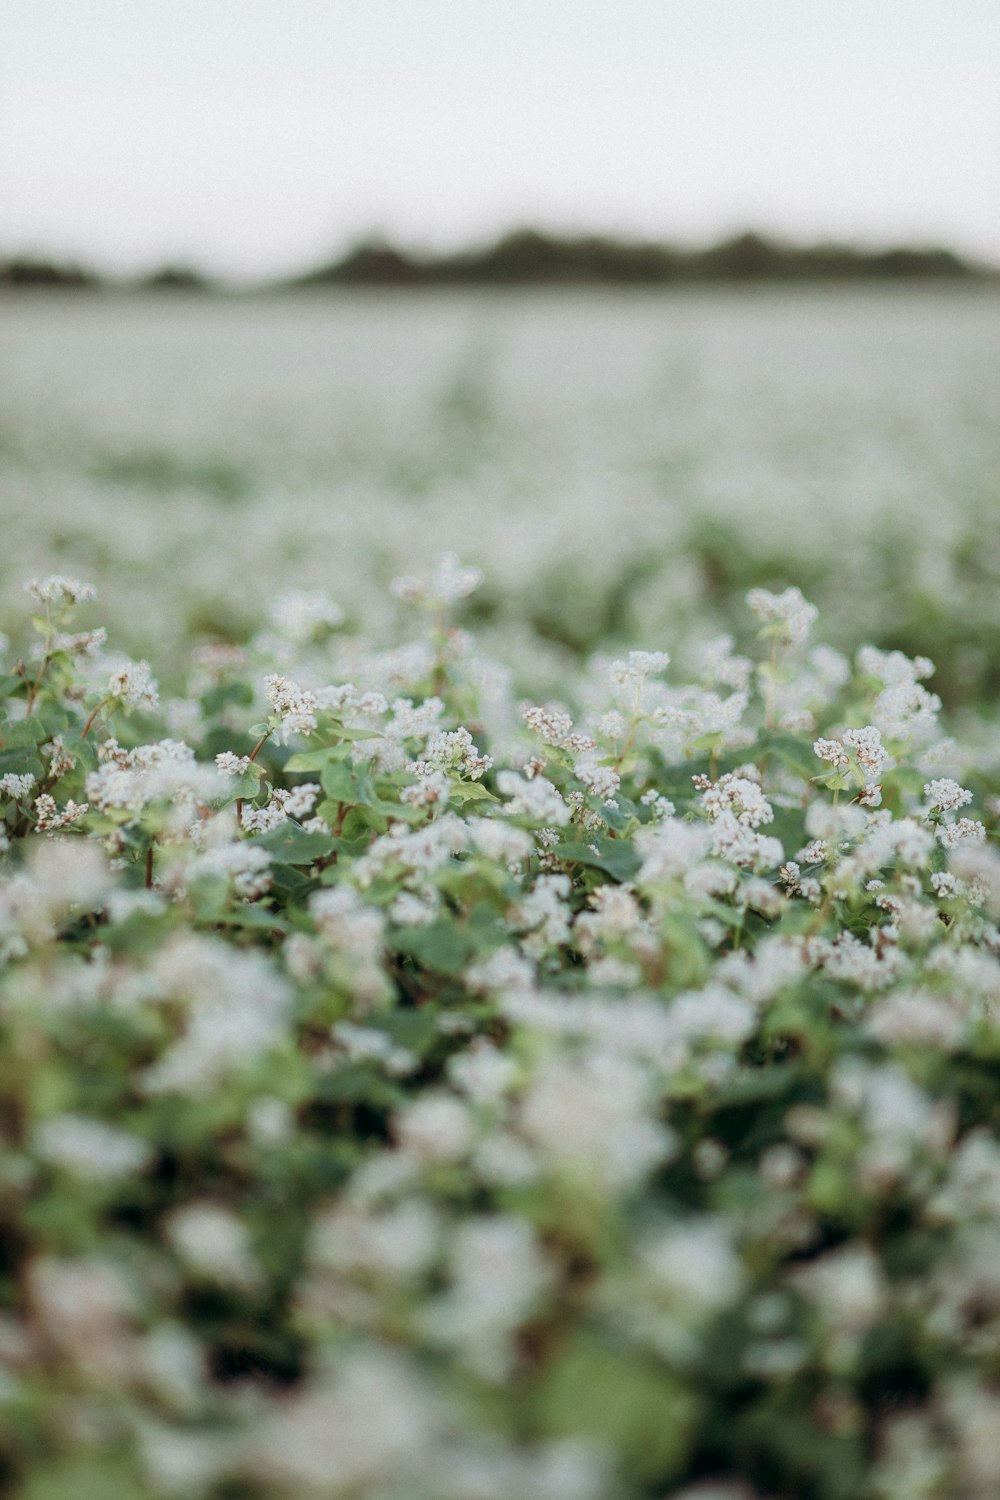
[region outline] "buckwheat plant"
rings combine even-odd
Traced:
[[[481,577],[448,555],[430,577],[392,585],[401,638],[365,639],[325,594],[281,595],[247,643],[203,642],[168,697],[147,662],[109,654],[88,585],[58,575],[32,584],[35,642],[15,641],[0,688],[0,1213],[0,1469],[13,1495],[300,1500],[987,1500],[1000,1492],[1000,872],[997,761],[942,736],[930,661],[862,646],[854,660],[811,642],[818,614],[796,588],[748,595],[763,660],[712,640],[684,679],[661,644],[565,669],[558,702],[526,700],[517,674],[480,648],[459,614]]]

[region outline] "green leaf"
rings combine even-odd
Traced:
[[[474,801],[486,801],[495,803],[500,800],[480,782],[461,782],[452,784],[449,800],[461,804]]]
[[[623,798],[619,798],[617,807],[606,807],[602,806],[600,810],[601,816],[606,825],[618,833],[624,832],[636,816],[634,804]]]
[[[271,932],[286,932],[290,930],[290,924],[287,919],[266,907],[254,905],[241,905],[236,907],[223,910],[214,916],[213,924],[239,929],[256,930]]]
[[[107,1456],[85,1452],[43,1462],[34,1468],[19,1491],[20,1500],[108,1500],[112,1495],[118,1500],[142,1500],[148,1493],[147,1483],[135,1474],[124,1455]]]
[[[239,680],[231,680],[213,685],[202,696],[202,703],[206,718],[215,719],[224,707],[234,704],[248,707],[253,701],[253,691],[249,683]]]
[[[318,832],[307,832],[294,823],[287,823],[272,832],[261,837],[258,841],[267,852],[274,864],[307,865],[334,852],[335,842],[329,834]]]
[[[367,771],[356,769],[346,762],[333,760],[327,763],[322,769],[321,778],[323,789],[331,800],[349,805],[373,802],[374,793]]]
[[[603,871],[619,882],[631,880],[639,869],[641,861],[631,845],[621,841],[607,840],[595,840],[597,852],[588,844],[572,842],[557,845],[553,852],[560,859]]]
[[[442,918],[422,926],[401,929],[393,936],[392,943],[396,951],[410,955],[415,958],[426,968],[449,975],[460,975],[471,956],[478,948],[477,942],[454,921]]]
[[[32,755],[25,749],[19,748],[8,750],[0,750],[0,776],[9,773],[22,775],[33,774],[38,782],[44,774],[44,768],[37,756]],[[29,797],[36,794],[36,788],[32,788]]]
[[[334,745],[294,754],[286,760],[284,769],[289,772],[314,772],[321,771],[332,761],[343,759],[346,753],[346,746]]]
[[[316,1092],[318,1098],[327,1103],[363,1103],[383,1108],[393,1108],[403,1101],[404,1095],[402,1088],[395,1082],[387,1078],[369,1063],[347,1063],[318,1080]]]
[[[265,774],[264,768],[253,762],[246,771],[229,779],[221,796],[213,801],[213,805],[220,807],[226,806],[239,799],[250,800],[258,795],[261,780]]]
[[[417,1009],[391,1011],[379,1020],[379,1028],[388,1034],[395,1044],[421,1055],[433,1045],[437,1038],[438,1006],[427,1004]]]
[[[778,1099],[792,1092],[802,1084],[804,1076],[802,1069],[794,1064],[772,1064],[759,1068],[742,1068],[732,1073],[713,1090],[712,1100],[713,1106],[718,1108],[733,1107]]]
[[[543,1431],[557,1436],[584,1434],[608,1445],[628,1472],[646,1482],[661,1484],[678,1474],[688,1450],[697,1411],[696,1397],[663,1367],[638,1354],[601,1345],[596,1339],[581,1333],[560,1358],[539,1393],[536,1409]]]
[[[6,750],[34,748],[48,738],[48,732],[42,720],[35,714],[16,721],[3,723],[0,727],[0,749]]]
[[[780,732],[768,732],[761,735],[760,748],[765,754],[775,756],[784,765],[805,780],[808,781],[824,772],[824,766],[812,752],[812,742],[790,733]]]

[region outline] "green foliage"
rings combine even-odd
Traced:
[[[393,590],[424,622],[404,651],[331,640],[335,608],[311,594],[285,602],[286,631],[200,652],[183,695],[162,708],[149,665],[107,656],[99,632],[68,633],[87,588],[59,575],[34,585],[36,642],[0,683],[0,1322],[2,1483],[28,1500],[192,1494],[207,1500],[469,1500],[693,1500],[716,1478],[728,1500],[980,1500],[999,1473],[995,1252],[1000,1225],[1000,874],[996,758],[940,738],[929,663],[863,648],[853,661],[808,643],[816,612],[797,590],[750,592],[764,657],[756,666],[722,642],[697,682],[678,681],[665,653],[636,651],[567,676],[561,704],[519,704],[516,684],[450,617],[478,577],[447,556],[430,579],[399,579]]]

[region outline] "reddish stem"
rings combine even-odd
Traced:
[[[29,691],[26,708],[27,713],[30,714],[34,705],[39,688],[49,662],[49,654],[46,652],[36,678]]]
[[[151,843],[146,853],[145,876],[145,889],[151,890],[153,886],[153,846]]]
[[[615,770],[620,773],[633,744],[638,726],[638,719],[634,718],[630,725],[626,738],[619,756],[616,763]]]
[[[108,700],[102,699],[94,709],[90,715],[81,733],[81,740],[86,738],[92,726],[101,710],[105,705]]]

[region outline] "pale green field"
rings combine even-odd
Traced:
[[[670,645],[725,624],[747,585],[798,583],[819,603],[833,638],[869,637],[936,656],[944,692],[956,700],[992,686],[991,647],[1000,608],[1000,296],[984,291],[883,290],[582,295],[319,296],[251,301],[21,296],[0,303],[0,476],[5,538],[0,587],[8,616],[24,575],[58,569],[95,580],[117,637],[158,654],[189,632],[246,632],[274,588],[323,587],[370,619],[386,577],[451,547],[488,571],[486,610],[519,642],[524,624],[577,648],[614,636]]]

